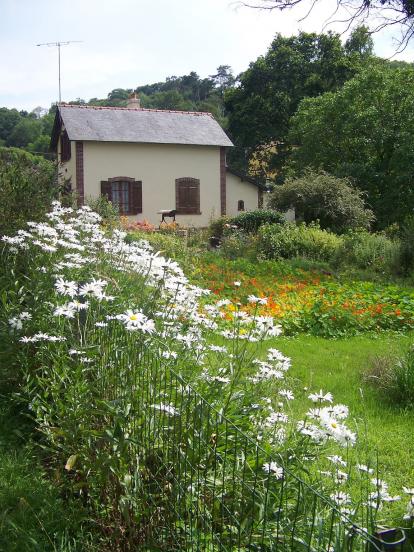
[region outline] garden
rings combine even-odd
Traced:
[[[262,210],[213,221],[206,231],[166,225],[156,230],[148,224],[121,220],[113,206],[101,199],[81,208],[55,201],[46,213],[44,197],[31,201],[33,220],[3,219],[0,282],[0,338],[1,342],[0,451],[0,548],[10,551],[196,550],[217,551],[278,550],[346,551],[379,550],[406,537],[404,550],[409,550],[414,514],[412,419],[414,403],[413,292],[410,226],[376,233],[360,228],[334,232],[317,222],[285,223],[279,212]],[[25,188],[27,194],[49,193],[44,187],[50,167],[37,166],[38,187]],[[4,210],[20,196],[5,195]],[[30,172],[30,159],[22,168]]]
[[[75,210],[56,203],[45,218],[2,238],[2,345],[8,363],[2,365],[2,380],[12,388],[12,402],[38,436],[32,458],[51,485],[43,489],[47,504],[57,504],[52,520],[46,510],[36,513],[32,493],[24,491],[17,505],[9,494],[3,522],[4,543],[15,542],[18,550],[135,550],[352,550],[381,549],[381,531],[392,528],[394,541],[410,530],[414,515],[411,428],[412,412],[408,392],[414,363],[402,353],[410,347],[412,292],[408,285],[348,281],[315,262],[232,258],[235,249],[201,250],[204,236],[182,237],[176,231],[152,232],[103,227],[101,217],[88,207]],[[406,380],[392,378],[397,359],[406,367]],[[383,378],[387,367],[388,389],[370,385],[370,377]],[[60,507],[70,512],[70,523],[61,524]],[[18,525],[27,517],[35,517],[30,531]],[[390,401],[392,392],[401,392],[406,403]],[[258,239],[237,234],[236,240]],[[3,471],[10,471],[10,458]]]

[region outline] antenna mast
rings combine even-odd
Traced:
[[[65,46],[70,44],[73,43],[79,43],[84,41],[74,40],[76,41],[54,42],[37,44],[36,46],[40,46],[57,47],[58,49],[58,68],[59,90],[59,103],[61,103],[61,56],[60,52],[61,46]]]

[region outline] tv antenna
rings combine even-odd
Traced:
[[[59,103],[61,103],[61,56],[60,49],[61,51],[61,46],[65,46],[70,44],[73,43],[77,43],[84,42],[79,40],[75,40],[73,41],[62,41],[46,43],[36,44],[36,46],[40,46],[57,47],[58,49],[58,68],[59,90]]]

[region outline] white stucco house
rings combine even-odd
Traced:
[[[160,210],[175,210],[177,223],[199,227],[207,226],[211,220],[225,214],[234,215],[243,210],[255,210],[262,203],[262,192],[259,186],[251,179],[230,171],[226,166],[226,149],[234,145],[211,114],[200,112],[189,112],[145,109],[140,107],[139,99],[133,97],[126,108],[84,106],[60,104],[57,109],[50,147],[57,153],[60,169],[60,181],[70,181],[72,190],[76,192],[79,204],[88,199],[104,195],[119,207],[120,213],[137,220],[147,220],[153,224],[160,224]]]

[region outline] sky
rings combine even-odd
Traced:
[[[58,60],[56,48],[35,44],[60,41],[80,41],[61,47],[62,102],[81,98],[87,100],[93,97],[104,98],[113,88],[134,88],[140,85],[163,81],[168,76],[180,76],[195,70],[202,78],[214,74],[218,65],[230,65],[235,75],[243,71],[259,56],[265,54],[276,32],[288,37],[300,31],[323,32],[327,15],[331,14],[336,4],[336,0],[319,0],[311,15],[300,21],[308,7],[304,5],[289,11],[264,11],[241,6],[239,2],[230,0],[0,0],[0,107],[23,109],[30,111],[38,106],[47,108],[58,99]],[[382,57],[391,57],[398,47],[392,37],[397,31],[392,29],[375,36],[375,52]],[[414,46],[410,47],[393,59],[414,60]],[[344,29],[344,24],[331,24],[328,28],[341,33]]]

